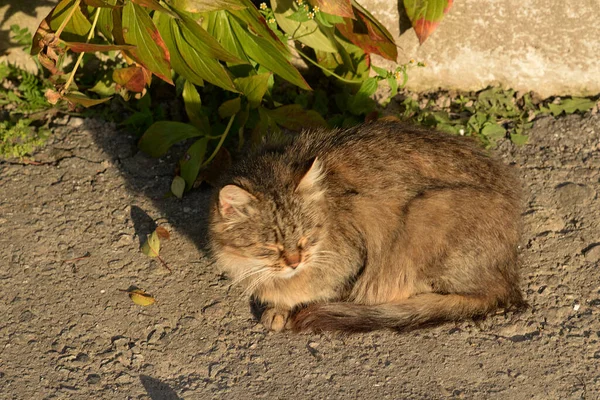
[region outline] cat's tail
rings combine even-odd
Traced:
[[[475,296],[452,294],[444,294],[426,293],[399,302],[376,305],[363,305],[352,303],[333,303],[313,304],[299,311],[293,318],[292,328],[297,331],[311,330],[320,331],[331,331],[362,332],[386,328],[403,330],[448,321],[455,321],[483,315],[501,306],[511,305],[521,308],[524,304],[520,295],[516,293],[510,302],[500,301],[496,296]]]

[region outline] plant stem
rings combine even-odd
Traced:
[[[80,64],[85,52],[81,52],[77,59],[75,64],[67,81],[61,93],[62,95],[66,91],[68,91],[70,86],[73,81],[76,72]],[[93,22],[90,31],[86,40],[86,43],[88,43],[94,35],[95,28],[97,24],[99,17],[100,7],[98,7],[95,13]]]
[[[79,6],[81,2],[81,0],[76,0],[73,6],[69,12],[69,13],[63,21],[58,29],[55,34],[55,35],[58,39],[62,33],[62,32],[68,23],[71,19],[75,11]]]
[[[223,143],[229,132],[236,115],[232,115],[230,119],[227,126],[225,131],[224,132],[221,136],[220,140],[215,149],[211,155],[202,165],[202,167],[208,165],[214,158],[222,146]]]
[[[343,82],[355,84],[364,82],[361,80],[352,80],[344,78],[338,75],[332,71],[324,67],[317,63],[298,49],[295,50],[305,59],[317,67],[328,73],[332,75]]]

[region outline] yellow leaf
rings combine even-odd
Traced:
[[[137,289],[129,291],[129,296],[134,303],[141,306],[147,306],[151,305],[155,303],[155,299],[150,295],[139,289]]]
[[[159,236],[155,230],[148,238],[142,247],[142,252],[146,255],[153,258],[159,256],[160,248],[160,241]]]

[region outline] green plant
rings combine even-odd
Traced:
[[[294,52],[326,75],[347,85],[336,87],[336,103],[340,115],[332,120],[333,125],[355,123],[373,110],[374,104],[370,98],[381,82],[388,82],[391,98],[406,81],[407,64],[389,71],[372,65],[371,53],[396,61],[397,49],[389,32],[366,10],[354,0],[271,0],[256,7],[250,0],[61,0],[40,25],[33,39],[32,52],[51,73],[55,88],[46,93],[49,102],[67,101],[71,107],[98,105],[117,93],[124,98],[144,98],[153,76],[176,86],[183,99],[189,123],[157,121],[148,128],[139,143],[141,149],[154,156],[161,156],[172,144],[185,139],[196,139],[178,165],[188,191],[192,187],[200,170],[217,157],[223,146],[240,146],[247,140],[258,141],[267,132],[311,126],[324,126],[328,124],[316,108],[323,108],[322,97],[315,96],[315,109],[303,108],[302,93],[298,94],[299,102],[281,93],[291,90],[310,91],[310,86],[291,61]],[[417,31],[425,23],[438,23],[452,2],[448,0],[423,0],[417,3],[406,0],[405,5]],[[79,70],[86,53],[103,52],[112,63],[98,82],[86,83]],[[134,125],[153,119],[148,107],[134,112],[126,123]],[[78,55],[70,71],[65,73],[65,54],[69,51]],[[429,11],[441,7],[444,13]],[[369,78],[371,70],[377,74]]]
[[[446,92],[439,92],[417,98],[410,96],[405,97],[401,104],[400,119],[414,122],[441,130],[453,134],[460,135],[475,136],[487,147],[493,147],[498,139],[507,137],[517,144],[523,144],[527,142],[527,132],[533,125],[534,120],[541,115],[551,115],[556,117],[562,113],[568,114],[588,111],[596,104],[595,100],[582,98],[550,99],[544,102],[534,101],[529,93],[518,95],[515,91],[492,87],[476,93],[450,94]]]
[[[22,158],[33,153],[38,148],[44,145],[49,135],[49,131],[46,127],[35,128],[32,124],[32,120],[26,119],[19,119],[16,123],[9,121],[4,121],[0,122],[0,155],[6,158]]]
[[[7,63],[0,63],[0,121],[0,156],[7,158],[22,158],[33,153],[38,148],[44,144],[49,136],[49,132],[45,125],[45,111],[51,107],[44,95],[45,90],[51,86],[49,82],[43,78],[41,74],[33,74],[18,67]],[[28,31],[14,26],[10,29],[19,36],[17,41],[22,44],[28,38]]]
[[[26,114],[42,110],[48,108],[49,104],[44,95],[45,90],[50,87],[50,83],[44,79],[41,75],[31,73],[13,65],[5,63],[0,63],[0,93],[0,105],[12,114],[17,113]]]
[[[21,46],[25,51],[29,51],[32,41],[32,36],[27,27],[23,28],[16,24],[10,25],[10,30],[12,34],[12,41],[16,43]]]

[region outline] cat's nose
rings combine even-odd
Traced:
[[[285,262],[287,266],[294,269],[300,264],[301,260],[301,254],[298,252],[293,253],[289,253],[285,252],[283,256]]]

